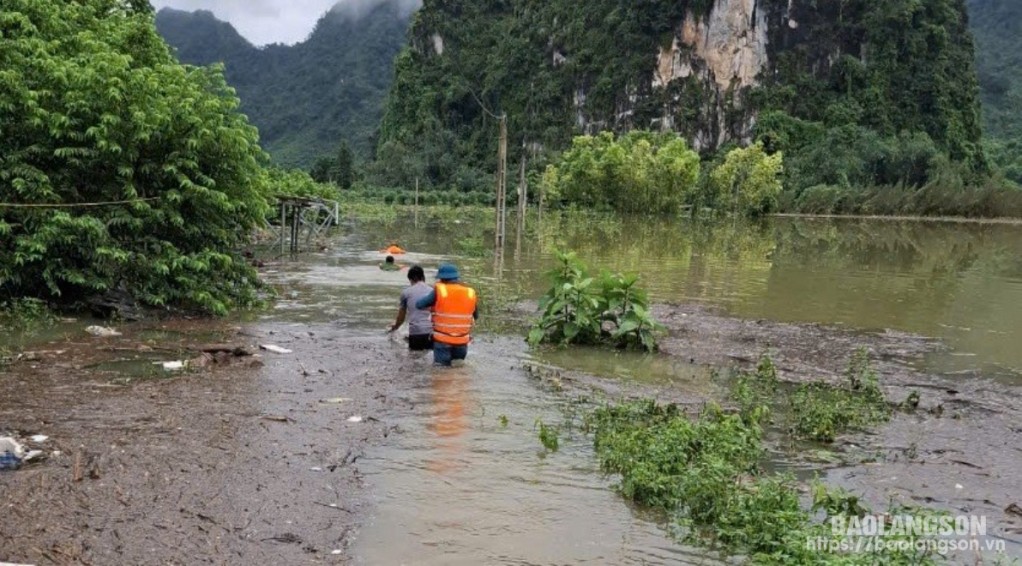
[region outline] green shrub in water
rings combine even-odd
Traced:
[[[547,425],[540,420],[537,420],[536,424],[538,428],[538,437],[543,446],[550,452],[556,452],[559,448],[559,432],[557,428],[553,426]]]
[[[553,285],[540,301],[541,316],[529,332],[529,341],[533,346],[542,343],[591,345],[606,344],[617,347],[653,351],[657,349],[657,334],[663,327],[652,318],[646,292],[637,287],[638,276],[603,273],[597,278],[590,276],[587,268],[574,253],[558,252],[560,266],[550,273]]]
[[[877,374],[871,367],[866,349],[859,349],[853,356],[846,374],[847,386],[836,386],[820,382],[814,382],[797,387],[790,397],[793,433],[798,437],[825,442],[833,442],[837,435],[847,430],[886,421],[890,416],[890,407],[879,387]]]
[[[667,510],[683,528],[679,533],[689,543],[711,545],[727,554],[743,554],[756,564],[934,564],[934,555],[917,551],[901,551],[890,548],[856,554],[835,554],[811,549],[806,542],[818,538],[831,539],[831,529],[826,520],[836,516],[857,516],[868,512],[853,495],[818,484],[814,487],[814,501],[811,509],[803,509],[795,480],[790,475],[764,475],[759,464],[763,457],[761,421],[753,416],[767,414],[763,406],[744,414],[727,414],[715,405],[708,406],[697,420],[690,420],[678,407],[648,400],[603,407],[588,415],[586,426],[594,433],[594,444],[601,466],[606,472],[620,474],[619,491],[634,502]],[[813,517],[825,513],[824,522],[814,522]],[[917,510],[898,509],[899,513],[921,513]],[[760,364],[765,373],[769,373],[768,364]]]

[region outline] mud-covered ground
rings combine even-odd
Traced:
[[[134,358],[143,326],[122,328],[123,338],[94,338],[83,333],[37,347],[36,361],[19,361],[0,375],[0,431],[51,437],[37,446],[48,454],[46,459],[13,472],[0,472],[0,493],[4,494],[0,525],[0,560],[44,564],[284,564],[341,562],[364,503],[358,461],[367,444],[379,442],[392,432],[375,417],[401,384],[403,353],[384,342],[347,337],[329,325],[299,325],[261,326],[247,334],[226,328],[218,334],[221,341],[250,346],[274,344],[293,350],[292,355],[260,351],[258,356],[178,374],[123,382],[123,373],[85,367],[110,359]],[[160,347],[193,351],[206,343],[189,340],[191,334],[209,335],[209,322],[172,324],[180,339],[172,345],[161,339]],[[145,352],[147,358],[178,359],[176,352]],[[363,422],[348,422],[357,415]]]
[[[60,337],[31,347],[35,352],[0,372],[0,433],[50,436],[48,441],[30,447],[44,449],[47,458],[12,472],[0,472],[4,508],[0,516],[0,560],[38,564],[344,563],[352,559],[348,546],[370,511],[358,460],[364,452],[402,430],[387,425],[387,416],[409,410],[400,394],[409,376],[422,369],[400,347],[377,336],[361,336],[334,324],[256,323],[240,329],[203,320],[124,326],[122,338],[94,338],[77,328]],[[864,494],[875,507],[885,508],[888,499],[987,516],[991,531],[1018,544],[1022,539],[1022,518],[1005,511],[1013,503],[1021,503],[1022,422],[1017,388],[975,375],[931,375],[919,369],[921,357],[942,347],[936,342],[905,334],[856,332],[824,327],[736,319],[696,306],[662,306],[657,313],[670,329],[662,355],[691,366],[749,366],[769,348],[785,379],[839,379],[851,352],[860,345],[870,348],[888,397],[898,401],[919,390],[921,409],[899,415],[878,430],[844,437],[829,449],[837,458],[812,465],[827,470],[827,480]],[[625,383],[566,370],[551,370],[545,375],[571,391],[597,389],[613,397],[652,395],[697,406],[709,398],[705,390],[670,384]],[[188,358],[212,342],[246,346],[259,356],[234,358],[183,373],[166,375],[157,367],[147,378],[127,379],[152,361]],[[274,344],[294,351],[288,355],[256,350],[259,344]],[[805,447],[782,455],[798,465]]]

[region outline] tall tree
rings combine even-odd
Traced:
[[[148,305],[181,305],[218,313],[255,301],[256,274],[236,252],[268,210],[258,133],[237,110],[238,102],[218,69],[179,65],[155,30],[152,16],[125,0],[78,0],[74,2],[42,2],[38,0],[4,0],[0,21],[0,203],[17,203],[19,207],[0,207],[0,300],[27,296],[66,303],[111,290],[124,291]]]
[[[342,189],[349,189],[352,185],[354,181],[354,156],[352,151],[347,142],[342,142],[338,151],[336,162],[336,181],[338,186]]]

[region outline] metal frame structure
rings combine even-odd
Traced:
[[[278,237],[273,246],[279,243],[282,257],[288,244],[292,256],[300,253],[299,241],[304,228],[306,247],[316,237],[328,230],[331,225],[339,224],[339,203],[333,200],[286,196],[278,196],[281,223],[279,228]]]

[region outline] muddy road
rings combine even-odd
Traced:
[[[293,354],[260,353],[260,357],[173,376],[126,379],[120,371],[95,369],[118,366],[110,361],[139,358],[127,353],[141,345],[138,336],[152,327],[125,327],[123,338],[93,338],[83,334],[42,345],[40,360],[18,362],[4,373],[0,411],[1,427],[24,437],[41,433],[51,438],[37,446],[47,452],[46,460],[0,476],[4,507],[0,528],[0,559],[41,564],[113,564],[286,563],[335,562],[343,559],[365,500],[358,462],[367,447],[394,432],[376,417],[404,384],[408,361],[401,351],[380,340],[359,340],[328,325],[303,324],[299,327],[263,325],[242,334],[228,327],[215,334],[223,341],[250,346],[268,342],[293,350]],[[208,322],[174,324],[176,350],[202,347],[188,338],[192,334],[210,335]],[[146,353],[140,363],[173,355]]]
[[[871,350],[890,400],[921,392],[920,410],[901,414],[879,429],[843,437],[833,447],[775,446],[774,464],[807,478],[821,470],[827,480],[858,492],[879,509],[890,500],[986,516],[993,535],[1010,541],[1009,554],[1019,554],[1022,519],[1004,511],[1018,499],[1021,486],[1018,393],[995,380],[927,373],[921,364],[926,355],[941,349],[940,343],[905,334],[856,332],[820,326],[737,319],[697,306],[662,306],[657,313],[671,328],[663,351],[644,380],[623,378],[614,367],[650,364],[648,357],[582,351],[575,358],[615,357],[614,364],[570,364],[556,352],[533,359],[518,338],[482,337],[456,380],[430,367],[428,358],[408,354],[400,342],[335,323],[265,321],[237,326],[195,320],[125,326],[121,338],[93,338],[76,329],[42,344],[1,373],[0,428],[25,438],[44,433],[45,460],[0,475],[5,508],[0,527],[0,559],[35,564],[448,563],[711,563],[713,559],[670,542],[661,518],[627,507],[595,467],[586,437],[567,433],[561,453],[545,455],[534,435],[535,419],[556,420],[579,394],[591,398],[655,396],[693,406],[726,395],[726,386],[711,368],[750,365],[765,349],[773,352],[784,379],[840,378],[849,352],[861,345]],[[139,372],[154,361],[188,356],[213,342],[241,345],[257,353],[177,374]],[[262,343],[293,350],[288,355],[257,350]],[[806,455],[828,451],[830,460]]]

